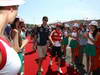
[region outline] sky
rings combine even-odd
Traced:
[[[19,12],[18,16],[22,18],[25,22],[25,23],[34,24],[41,24],[42,22],[42,17],[44,16],[48,16],[49,20],[48,23],[51,23],[61,21],[61,22],[66,21],[82,19],[88,20],[89,19],[100,19],[100,0],[25,0],[26,2],[25,4],[20,6],[19,8]]]

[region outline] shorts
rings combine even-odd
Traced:
[[[47,52],[47,45],[43,46],[37,46],[37,50],[40,58],[44,58],[46,56]]]
[[[62,45],[68,45],[68,38],[63,38]]]
[[[53,46],[52,49],[52,53],[51,53],[53,57],[56,56],[60,57],[61,59],[62,55],[61,47],[57,47]]]
[[[89,56],[96,56],[96,46],[95,45],[87,44],[84,49],[84,52]]]
[[[77,40],[71,40],[70,43],[69,47],[70,46],[72,48],[78,48],[79,44]]]

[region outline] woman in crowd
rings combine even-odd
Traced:
[[[72,27],[72,32],[70,36],[72,39],[70,42],[71,51],[72,55],[72,62],[74,65],[77,58],[78,56],[79,58],[79,41],[78,43],[79,39],[79,33],[78,32],[79,26],[76,22]]]
[[[79,51],[80,55],[79,62],[81,64],[83,64],[83,57],[84,49],[87,43],[87,39],[83,37],[85,36],[84,35],[86,32],[86,24],[85,26],[82,22],[79,27]]]
[[[33,73],[35,72],[32,70],[35,70],[31,68],[34,68],[34,61],[33,63],[34,59],[34,52],[35,54],[37,44],[36,43],[36,37],[34,32],[31,31],[33,30],[28,30],[26,33],[26,37],[25,41],[24,39],[21,47],[22,48],[20,49],[25,48],[25,52],[23,53],[25,53],[24,60],[24,75],[37,75]]]
[[[91,66],[93,66],[93,62],[92,64],[93,60],[93,57],[96,56],[96,46],[95,45],[96,41],[97,37],[96,39],[98,31],[97,27],[98,23],[95,21],[91,21],[90,25],[89,23],[89,29],[88,27],[89,31],[85,34],[85,36],[87,39],[87,45],[85,47],[85,52],[87,56],[87,71],[88,75],[90,75],[92,73],[91,70]]]
[[[21,30],[20,34],[22,41],[25,40],[26,36],[25,37],[26,31],[26,27],[24,21],[22,21],[20,22]]]
[[[20,48],[22,44],[22,40],[24,40],[20,37],[22,37],[21,34],[22,28],[21,30],[22,25],[20,19],[18,18],[17,17],[11,25],[11,29],[12,27],[11,32],[11,40],[12,44],[15,48],[15,49],[17,52],[20,58],[22,66],[20,72],[23,73],[23,63],[24,59],[23,54],[23,49],[20,49]],[[17,35],[16,32],[16,31],[18,31]]]
[[[10,44],[10,42],[7,37],[7,36],[4,35],[4,31],[7,25],[7,24],[11,24],[14,20],[17,14],[18,10],[18,6],[23,3],[23,0],[0,0],[0,75],[17,75],[19,72],[21,67],[21,63],[20,58],[19,59],[17,52],[13,49],[16,47],[12,48],[14,47]],[[17,29],[16,31],[15,29],[17,35],[18,32]]]
[[[98,32],[96,36],[96,43],[95,41],[96,49],[96,56],[93,57],[93,61],[90,63],[92,63],[91,68],[92,72],[93,70],[93,75],[99,75],[100,73],[100,29],[99,27]]]
[[[69,29],[69,25],[67,24],[64,25],[63,34],[63,38],[62,43],[64,54],[64,58],[66,58],[66,50],[68,43],[68,39],[70,30]]]
[[[18,52],[20,52],[20,48],[19,48],[21,44],[20,32],[21,30],[19,26],[21,25],[19,25],[20,21],[19,18],[15,18],[14,22],[11,24],[11,30],[10,34],[11,38],[10,39],[12,43],[12,45],[16,48],[14,49]],[[16,34],[16,31],[18,31],[18,34]]]

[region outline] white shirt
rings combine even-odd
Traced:
[[[77,33],[78,32],[72,32],[72,37],[76,37],[78,36]],[[74,38],[73,38],[73,40],[77,40]]]
[[[55,41],[54,44],[54,46],[58,47],[62,46],[61,45],[60,41]]]
[[[87,43],[93,45],[95,44],[93,43],[89,38]],[[92,39],[94,39],[92,34],[89,32],[89,37]]]
[[[17,75],[20,70],[21,66],[21,62],[19,57],[17,53],[16,51],[15,53],[15,50],[7,44],[7,43],[0,39],[0,41],[4,46],[7,54],[7,58],[5,66],[0,70],[0,75]]]
[[[66,30],[64,33],[64,36],[68,36],[68,32]]]

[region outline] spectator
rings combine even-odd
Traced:
[[[85,52],[87,56],[87,69],[88,75],[89,75],[93,72],[91,72],[91,67],[93,64],[92,65],[93,59],[93,57],[96,56],[96,46],[95,45],[96,39],[95,39],[97,36],[98,29],[97,28],[98,23],[95,21],[91,21],[91,23],[89,25],[89,32],[86,33],[85,36],[87,39],[87,45],[85,47]]]
[[[56,29],[52,31],[49,37],[50,40],[53,46],[52,49],[52,54],[50,64],[51,66],[53,61],[52,62],[52,58],[55,56],[56,56],[58,60],[58,71],[61,73],[63,73],[60,66],[61,66],[62,53],[61,48],[62,34],[62,32],[60,28],[62,27],[58,24],[56,25]]]
[[[71,35],[72,39],[70,42],[71,51],[72,55],[72,64],[76,64],[75,63],[79,56],[79,41],[78,43],[79,37],[77,36],[79,36],[78,32],[79,26],[79,24],[75,23],[72,27],[72,31]]]
[[[62,43],[64,54],[64,58],[66,58],[66,49],[68,44],[69,32],[70,34],[69,29],[69,25],[67,24],[65,24],[63,31],[63,38]]]
[[[37,28],[37,46],[39,57],[39,71],[43,71],[43,68],[40,66],[42,66],[42,62],[45,57],[46,57],[47,53],[47,43],[49,35],[49,29],[47,25],[48,19],[48,17],[44,16],[42,19],[43,22],[41,26]]]
[[[0,0],[0,75],[17,75],[19,73],[21,65],[21,62],[18,56],[18,55],[14,49],[13,47],[12,49],[12,47],[9,40],[7,38],[4,34],[5,28],[7,25],[7,24],[11,24],[14,20],[16,15],[17,15],[19,5],[22,4],[23,4],[24,1],[22,0]],[[16,29],[16,35],[18,33]]]

